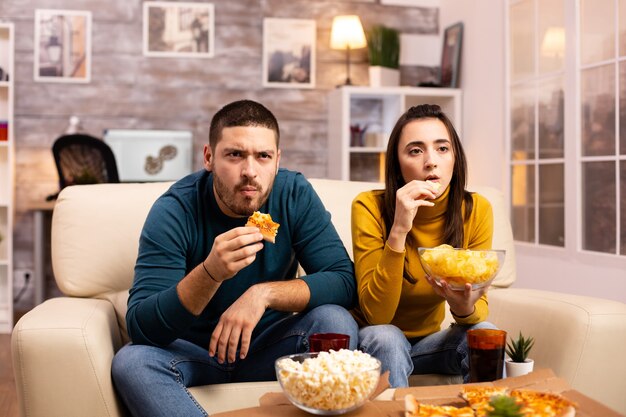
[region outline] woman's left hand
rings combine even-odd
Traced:
[[[487,292],[488,286],[473,291],[471,284],[466,283],[463,291],[453,290],[444,279],[439,281],[440,285],[430,276],[426,276],[427,281],[431,284],[436,294],[446,299],[450,307],[450,310],[457,316],[461,316],[462,317],[471,315],[474,311],[474,304]]]

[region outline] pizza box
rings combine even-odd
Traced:
[[[492,382],[466,385],[500,386],[512,389],[520,388],[557,393],[568,399],[577,403],[576,417],[626,417],[577,391],[570,388],[566,380],[558,377],[549,369],[539,369],[523,376],[502,379]],[[408,394],[412,394],[421,402],[438,405],[455,405],[460,406],[466,404],[458,395],[464,385],[442,385],[438,386],[410,387],[396,389],[393,396],[394,400],[401,400]]]
[[[502,379],[494,382],[474,384],[488,386],[505,386],[509,388],[522,388],[559,393],[565,397],[577,403],[576,417],[626,417],[575,390],[572,390],[564,379],[556,377],[551,369],[539,369],[524,376]],[[362,407],[344,415],[348,417],[404,417],[404,396],[411,393],[421,402],[438,405],[451,405],[462,406],[466,404],[459,396],[463,384],[449,385],[414,387],[396,389],[393,396],[393,400],[375,400],[369,401]],[[281,392],[264,394],[260,399],[260,406],[227,412],[213,414],[212,417],[307,417],[312,415],[294,407]],[[376,395],[380,394],[388,385],[387,379],[382,377]]]

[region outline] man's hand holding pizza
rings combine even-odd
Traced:
[[[279,225],[278,223],[273,222],[270,215],[258,212],[254,212],[249,218],[245,226],[236,228],[224,233],[216,238],[209,254],[203,265],[212,279],[219,282],[231,278],[238,272],[245,267],[251,264],[256,259],[256,253],[263,248],[262,240],[274,243]]]
[[[256,253],[260,251],[263,247],[263,236],[256,227],[237,227],[226,232],[216,237],[213,244],[211,251],[203,263],[206,271],[213,280],[219,282],[232,278],[239,271],[252,263],[256,258]]]

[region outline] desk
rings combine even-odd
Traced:
[[[34,216],[33,235],[33,271],[34,293],[34,306],[39,305],[44,301],[45,295],[45,256],[44,249],[47,238],[45,224],[45,216],[53,211],[55,201],[47,202],[43,201],[39,203],[30,204],[28,210],[32,211]]]

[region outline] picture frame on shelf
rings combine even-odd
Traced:
[[[45,9],[36,9],[34,27],[34,81],[39,82],[52,82],[85,83],[90,82],[91,72],[91,31],[92,13],[88,11]]]
[[[440,74],[440,81],[439,83],[441,87],[455,88],[459,87],[460,70],[463,34],[463,23],[459,22],[445,28],[443,38],[443,43]]]
[[[184,2],[149,1],[143,3],[143,55],[148,57],[205,58],[214,58],[214,4],[210,3]]]
[[[316,39],[316,20],[300,19],[272,18],[265,18],[263,22],[263,83],[263,87],[294,88],[315,88]]]

